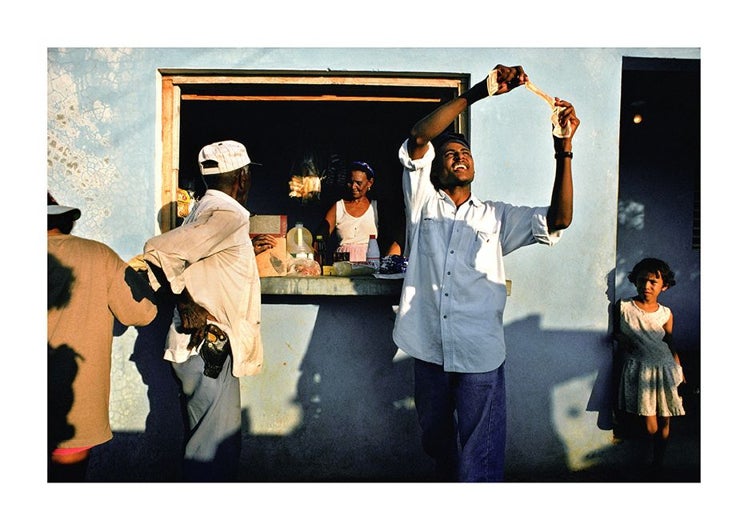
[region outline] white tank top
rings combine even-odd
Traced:
[[[359,217],[354,217],[346,212],[343,199],[336,202],[336,222],[335,226],[341,245],[352,244],[362,244],[367,245],[370,235],[378,236],[378,218],[377,214],[376,201],[372,201],[364,214]]]

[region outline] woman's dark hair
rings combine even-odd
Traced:
[[[655,274],[661,277],[664,285],[670,288],[676,284],[675,275],[666,262],[656,258],[644,258],[634,266],[632,270],[628,275],[628,280],[635,285],[637,276],[642,273],[650,273]]]
[[[374,178],[374,171],[372,167],[367,163],[363,161],[353,161],[349,167],[348,172],[349,174],[353,171],[360,171],[365,173],[368,179]]]

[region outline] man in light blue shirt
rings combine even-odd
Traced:
[[[479,481],[503,481],[506,415],[504,373],[505,349],[502,318],[506,299],[506,283],[502,257],[520,247],[536,243],[553,245],[572,221],[573,195],[571,162],[572,138],[579,124],[572,104],[558,99],[560,132],[553,134],[556,164],[551,201],[549,207],[528,207],[478,199],[471,191],[475,169],[468,141],[463,135],[449,131],[454,120],[473,103],[488,96],[505,94],[528,80],[521,66],[497,66],[479,83],[460,96],[444,104],[416,123],[398,154],[402,164],[407,232],[405,254],[409,259],[393,335],[396,345],[414,358],[415,398],[424,448],[435,460],[440,480]]]

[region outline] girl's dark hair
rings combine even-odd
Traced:
[[[632,270],[628,275],[628,280],[635,285],[637,276],[642,273],[650,273],[655,274],[661,277],[664,285],[670,288],[676,284],[675,275],[666,262],[656,258],[644,258],[636,264]]]

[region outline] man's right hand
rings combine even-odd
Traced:
[[[492,96],[506,93],[517,87],[527,82],[528,78],[521,66],[506,66],[499,64],[488,74],[487,81],[488,94]]]

